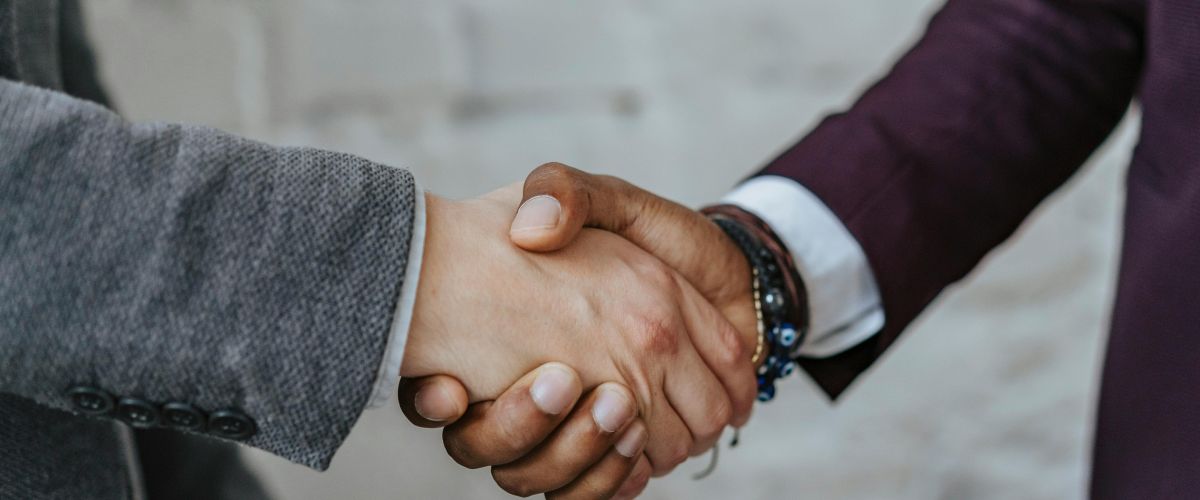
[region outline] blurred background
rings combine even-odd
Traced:
[[[621,177],[694,206],[710,202],[808,130],[824,114],[843,108],[917,38],[940,0],[618,0],[594,1],[533,0],[292,0],[89,0],[85,5],[106,81],[121,111],[135,120],[197,122],[272,143],[316,146],[343,151],[412,170],[424,188],[451,197],[469,197],[522,178],[531,168],[551,160]],[[1085,493],[1094,402],[1114,277],[1123,174],[1137,124],[1130,118],[1081,173],[1036,212],[1020,233],[959,286],[944,294],[882,361],[833,406],[802,375],[786,381],[776,402],[758,408],[737,449],[723,453],[719,469],[703,482],[689,479],[708,459],[688,461],[671,477],[652,481],[645,498],[980,499],[1080,499]],[[445,455],[438,432],[413,428],[394,407],[367,411],[324,475],[250,449],[246,454],[278,497],[288,499],[507,498],[484,470],[464,471]]]

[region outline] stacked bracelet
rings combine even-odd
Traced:
[[[808,312],[806,292],[786,249],[769,228],[755,217],[735,207],[717,206],[704,209],[709,217],[724,231],[746,256],[752,272],[751,282],[757,321],[758,341],[752,361],[757,365],[758,399],[764,402],[774,398],[776,381],[795,372],[797,366],[793,355],[804,340],[808,326]]]

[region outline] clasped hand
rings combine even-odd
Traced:
[[[443,435],[450,455],[466,467],[493,466],[493,476],[503,489],[522,496],[546,492],[548,497],[592,498],[637,495],[651,474],[664,475],[687,458],[711,449],[727,425],[741,426],[749,418],[756,391],[750,356],[755,334],[747,263],[726,236],[702,215],[610,177],[593,176],[555,163],[535,169],[523,187],[515,184],[469,201],[450,201],[428,194],[424,258],[402,370],[401,404],[412,421],[426,427],[450,425]],[[579,402],[583,388],[591,391]]]

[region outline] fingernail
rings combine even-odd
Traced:
[[[633,415],[633,410],[631,402],[626,396],[617,390],[609,389],[602,389],[593,407],[593,418],[599,427],[610,433],[619,430]]]
[[[615,446],[618,453],[628,458],[632,458],[641,452],[646,440],[645,425],[636,422],[626,430]]]
[[[572,378],[570,374],[561,368],[552,365],[543,368],[537,376],[530,388],[530,393],[534,402],[543,412],[553,415],[559,414],[573,402],[572,385]]]
[[[440,387],[426,387],[419,390],[414,397],[414,405],[415,409],[419,415],[427,420],[434,422],[439,422],[444,421],[454,416],[457,410],[454,407],[453,399]]]
[[[558,200],[548,195],[539,195],[526,200],[519,208],[510,228],[511,231],[517,231],[533,229],[547,229],[555,227],[558,223],[561,211],[561,206]]]

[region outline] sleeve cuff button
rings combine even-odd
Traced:
[[[170,427],[183,430],[200,431],[205,427],[205,417],[202,411],[195,407],[189,404],[180,402],[171,402],[165,404],[162,409],[162,418],[165,424]]]
[[[234,440],[244,440],[256,434],[256,427],[253,420],[240,411],[233,409],[221,409],[213,412],[210,417],[208,431],[213,436]]]
[[[103,415],[108,413],[113,409],[114,405],[112,396],[108,393],[98,388],[87,386],[77,386],[68,390],[67,394],[76,410],[82,413],[90,415]]]
[[[154,405],[142,399],[125,397],[119,400],[117,404],[117,414],[120,419],[135,428],[150,428],[156,426],[159,421],[159,414]]]

